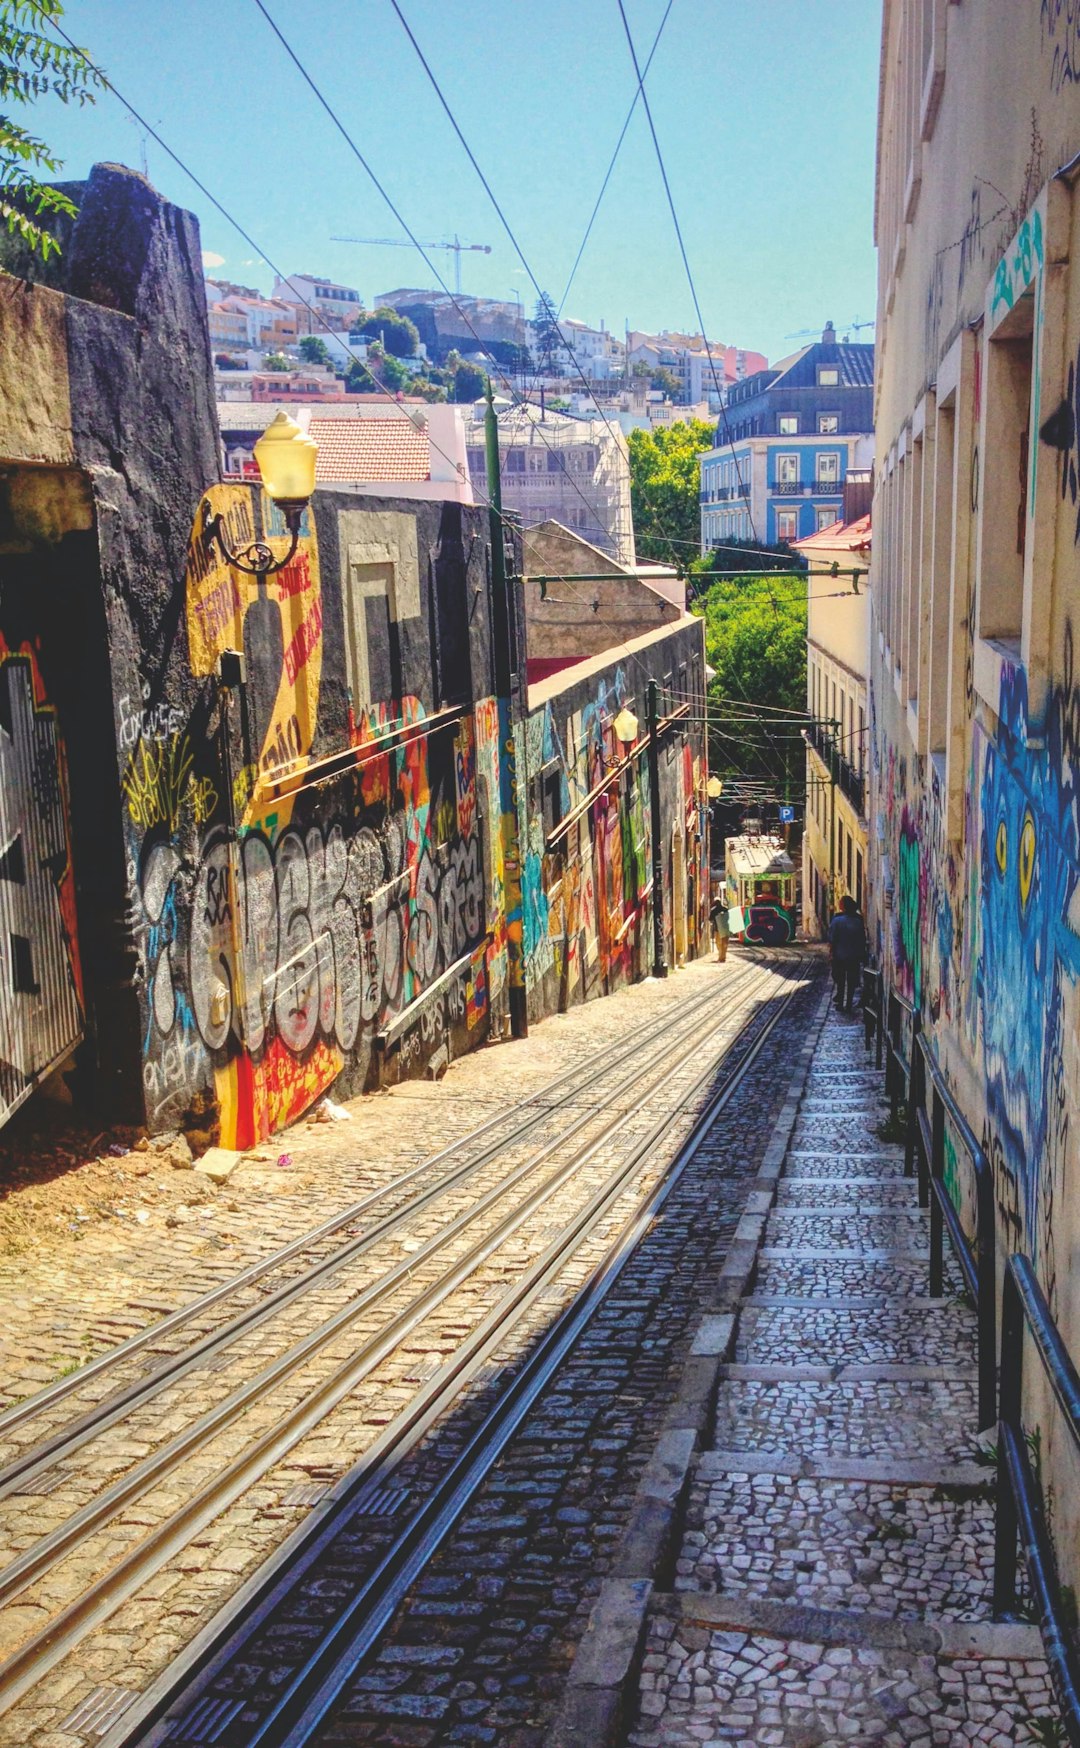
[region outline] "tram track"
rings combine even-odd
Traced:
[[[574,1117],[571,1125],[406,1260],[340,1309],[307,1343],[300,1344],[203,1418],[13,1562],[0,1575],[0,1596],[10,1601],[89,1535],[241,1415],[365,1311],[388,1299],[456,1236],[464,1232],[599,1115],[612,1120],[600,1135],[582,1143],[491,1230],[409,1301],[384,1330],[369,1336],[287,1416],[219,1472],[205,1489],[198,1490],[37,1634],[14,1652],[0,1672],[6,1710],[96,1624],[104,1619],[203,1524],[213,1519],[352,1391],[425,1319],[610,1142],[610,1127],[625,1129],[657,1094],[659,1086],[707,1045],[699,1026],[701,1011],[718,1003],[712,992],[684,1012],[676,1028],[666,1019],[650,1031],[687,1044],[680,1054],[669,1050],[645,1088],[625,1111],[615,1103],[630,1084],[643,1084],[638,1067],[620,1082],[605,1103]],[[400,1443],[405,1420],[418,1439],[462,1385],[454,1380],[484,1364],[465,1341],[448,1368],[443,1368],[393,1423]],[[770,978],[751,969],[736,991],[727,988],[718,1033]],[[597,1068],[597,1058],[540,1089],[523,1107]],[[639,1063],[643,1036],[631,1048],[599,1053],[604,1073],[633,1055]],[[649,1145],[672,1123],[687,1101],[684,1097],[649,1130]],[[551,1114],[549,1106],[526,1122],[530,1133]],[[494,1340],[511,1313],[505,1309],[491,1326]],[[554,1244],[560,1255],[575,1241],[562,1235]],[[527,1283],[513,1290],[531,1303]],[[580,1086],[561,1102],[581,1100]],[[630,1158],[638,1162],[643,1154],[637,1145]],[[387,1446],[385,1436],[371,1450]]]
[[[311,1740],[360,1664],[378,1642],[399,1603],[424,1569],[611,1288],[704,1138],[757,1059],[802,985],[789,975],[789,987],[693,1123],[692,1130],[644,1197],[630,1210],[563,1310],[544,1330],[461,1452],[369,1570],[362,1575],[312,1650],[305,1630],[311,1621],[310,1596],[322,1586],[341,1588],[354,1564],[348,1547],[335,1565],[333,1556],[376,1489],[387,1490],[418,1440],[454,1402],[463,1384],[505,1342],[513,1323],[526,1316],[584,1241],[620,1203],[636,1170],[671,1129],[676,1113],[665,1113],[638,1140],[628,1156],[450,1362],[333,1490],[322,1510],[299,1528],[191,1644],[173,1668],[136,1701],[102,1740],[102,1748],[156,1748],[167,1741],[196,1744],[227,1740],[232,1748],[296,1748]],[[251,1642],[277,1636],[263,1688],[252,1688],[251,1671],[259,1665]],[[680,1104],[682,1108],[703,1092],[743,1037],[741,1032],[723,1059],[705,1066]],[[290,1611],[299,1651],[286,1678],[281,1675]],[[242,1661],[245,1674],[229,1693],[229,1671]]]
[[[186,1347],[164,1357],[143,1374],[0,1465],[0,1499],[27,1490],[27,1484],[127,1413],[136,1403],[149,1401],[177,1377],[215,1357],[240,1336],[252,1332],[316,1285],[349,1264],[446,1193],[524,1139],[581,1096],[583,1088],[573,1084],[616,1068],[673,1030],[667,1016],[646,1029],[632,1045],[616,1045],[549,1081],[508,1112],[500,1113],[263,1260],[133,1336],[80,1369],[0,1413],[0,1448],[11,1432],[50,1411],[85,1386],[244,1290],[346,1228],[485,1136],[511,1121],[510,1132],[500,1135],[362,1233],[268,1292],[263,1286],[261,1298]],[[712,991],[687,1006],[675,1024],[690,1026],[717,998]],[[743,977],[753,979],[752,966]]]

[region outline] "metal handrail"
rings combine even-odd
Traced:
[[[930,1209],[929,1291],[932,1297],[942,1296],[944,1271],[943,1240],[947,1231],[977,1317],[979,1429],[992,1426],[997,1416],[995,1239],[993,1174],[985,1154],[950,1091],[922,1028],[920,1013],[895,990],[885,991],[882,971],[864,973],[864,1019],[868,1052],[876,1031],[878,1068],[884,1056],[885,1081],[893,1121],[898,1120],[901,1101],[906,1103],[904,1176],[917,1175],[919,1205]],[[951,1123],[960,1144],[972,1160],[976,1194],[976,1230],[974,1243],[969,1239],[947,1189],[944,1176],[946,1118]],[[865,1014],[867,981],[876,992],[869,1016]],[[910,1021],[911,1053],[904,1054],[904,1020]]]
[[[979,1429],[992,1426],[997,1416],[995,1239],[994,1185],[991,1165],[947,1085],[925,1034],[918,1028],[915,1038],[915,1053],[918,1057],[917,1144],[920,1154],[920,1181],[927,1175],[930,1189],[930,1296],[939,1298],[943,1291],[943,1236],[948,1233],[977,1316]],[[968,1239],[944,1178],[946,1117],[958,1141],[971,1160],[975,1178],[976,1224],[974,1244]],[[925,1107],[929,1087],[930,1117],[927,1123]]]
[[[1080,1377],[1058,1331],[1029,1259],[1015,1253],[1008,1258],[1004,1277],[1001,1353],[1001,1397],[998,1450],[994,1586],[993,1602],[995,1618],[1015,1616],[1018,1541],[1023,1547],[1047,1659],[1069,1743],[1080,1748],[1080,1661],[1062,1602],[1061,1586],[1043,1503],[1040,1479],[1033,1470],[1021,1416],[1025,1322],[1075,1448],[1080,1453]]]

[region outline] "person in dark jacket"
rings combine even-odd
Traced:
[[[726,960],[730,930],[727,902],[722,887],[714,897],[710,911],[710,920],[713,944],[716,951],[717,962],[722,963]]]
[[[831,921],[828,934],[832,968],[838,1011],[851,1014],[853,996],[859,982],[862,964],[867,955],[867,941],[864,923],[854,898],[849,894],[842,898],[840,911]]]

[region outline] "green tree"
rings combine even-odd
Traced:
[[[684,575],[700,538],[698,455],[714,445],[714,427],[698,419],[658,427],[654,431],[634,430],[629,435],[632,512],[638,554],[673,565]]]
[[[458,403],[474,402],[483,395],[485,387],[485,376],[483,371],[477,366],[467,362],[459,362],[454,373],[453,388],[453,400]]]
[[[563,344],[559,329],[555,304],[549,294],[541,293],[536,305],[533,321],[535,344],[536,368],[541,374],[554,372],[556,356]]]
[[[330,363],[330,354],[325,342],[320,336],[306,336],[300,340],[298,350],[301,359],[311,365],[321,365]]]
[[[415,324],[408,318],[387,307],[382,306],[355,322],[351,330],[354,335],[377,338],[387,352],[397,358],[410,358],[416,355],[419,343],[419,332]]]
[[[283,353],[269,353],[264,356],[263,363],[263,369],[270,372],[283,373],[291,371],[293,367],[292,363]]]
[[[635,379],[648,381],[650,388],[665,393],[674,403],[683,399],[683,386],[677,375],[667,367],[662,365],[651,365],[639,360],[632,368],[632,374]]]
[[[769,776],[778,784],[789,783],[792,799],[801,795],[805,763],[797,720],[735,720],[750,716],[755,705],[799,713],[806,710],[806,576],[797,572],[766,575],[760,573],[713,580],[695,602],[693,610],[705,619],[706,659],[716,675],[709,685],[710,769],[722,774]]]
[[[383,348],[379,341],[369,345],[367,355],[367,367],[359,361],[353,363],[346,379],[346,387],[349,392],[377,392],[371,376],[381,385],[393,393],[402,390],[412,382],[411,374],[402,363]]]
[[[53,176],[63,165],[43,141],[5,112],[11,104],[27,105],[48,94],[68,104],[94,102],[93,90],[104,86],[105,79],[92,65],[83,50],[70,48],[49,35],[44,27],[64,16],[60,0],[0,0],[0,220],[24,245],[47,260],[50,252],[61,249],[58,240],[38,221],[47,215],[75,216],[77,208],[68,196],[42,179],[42,173]]]

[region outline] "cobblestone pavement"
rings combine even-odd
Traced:
[[[546,1399],[531,1432],[490,1485],[469,1530],[482,1544],[447,1594],[433,1574],[415,1600],[422,1636],[390,1660],[387,1715],[399,1721],[440,1714],[432,1656],[461,1622],[459,1684],[468,1680],[472,1652],[483,1652],[474,1689],[449,1708],[453,1728],[476,1729],[466,1699],[493,1704],[490,1640],[519,1632],[517,1669],[536,1668],[539,1652],[584,1601],[601,1550],[619,1533],[623,1501],[647,1449],[645,1422],[661,1398],[673,1350],[692,1320],[692,1292],[655,1253],[650,1266],[659,1291],[609,1299],[598,1320],[601,1344],[568,1391]],[[662,984],[647,984],[537,1028],[527,1043],[466,1057],[438,1086],[414,1085],[352,1105],[352,1121],[288,1134],[289,1165],[277,1165],[275,1148],[259,1150],[203,1208],[198,1229],[156,1218],[111,1255],[115,1230],[104,1222],[73,1247],[43,1244],[40,1275],[83,1293],[82,1312],[117,1339],[190,1295],[175,1290],[186,1257],[199,1256],[197,1291],[219,1283],[393,1178],[606,1045],[633,1043],[660,1020],[672,1037],[690,999],[717,988],[718,970],[704,961]],[[514,1239],[460,1291],[436,1327],[419,1330],[372,1372],[373,1394],[354,1393],[191,1540],[0,1721],[0,1744],[71,1748],[93,1735],[65,1722],[96,1682],[137,1691],[171,1659],[348,1466],[373,1443],[487,1312],[528,1258],[524,1245]],[[0,1618],[5,1646],[19,1646],[103,1568],[123,1559],[243,1442],[238,1422],[102,1529],[15,1598]],[[699,1269],[715,1266],[740,1210],[735,1184],[715,1226],[702,1219],[724,1171],[751,1172],[752,1140],[784,1050],[801,1022],[793,1016],[748,1080],[757,1104],[747,1104],[736,1137],[704,1152],[695,1188],[681,1209],[669,1202],[654,1251],[670,1243]],[[222,1402],[237,1380],[228,1369],[271,1356],[271,1336],[236,1342],[221,1372],[209,1369],[133,1422],[114,1428],[103,1444],[103,1482],[124,1476],[162,1439],[183,1433],[194,1411]],[[403,1490],[418,1498],[479,1421],[500,1373],[517,1364],[531,1337],[526,1328],[476,1377],[466,1406],[436,1424],[401,1476]],[[0,1533],[10,1560],[94,1498],[83,1468],[61,1466],[58,1486],[31,1487],[0,1504]],[[733,956],[722,975],[732,1003],[709,1009],[708,1029],[722,1018],[728,1043],[746,1017],[736,1006],[753,981],[781,991],[788,962],[762,978],[759,967]],[[412,1287],[430,1222],[426,1213],[400,1242],[365,1259],[366,1279],[396,1264]],[[703,1067],[700,1045],[685,1072],[667,1073],[661,1102],[676,1113],[675,1135],[694,1120],[684,1089]],[[554,1316],[610,1240],[601,1229],[538,1317]],[[301,1391],[303,1372],[275,1406],[259,1405],[248,1430],[268,1434]],[[315,1322],[356,1291],[357,1279],[316,1295],[304,1315]],[[530,1228],[533,1248],[565,1223],[556,1195]],[[56,1342],[76,1342],[80,1304],[54,1305]],[[375,1330],[378,1319],[359,1319],[339,1336],[335,1364]],[[537,1698],[495,1683],[508,1717],[529,1716]],[[225,1210],[236,1245],[210,1246],[205,1221]],[[386,1525],[369,1526],[357,1559],[377,1556]],[[579,1170],[560,1195],[567,1203],[588,1194],[588,1174]],[[662,1172],[667,1156],[657,1149],[640,1174],[643,1182]],[[32,1367],[9,1385],[14,1400],[35,1380]],[[538,1531],[534,1549],[517,1533],[521,1516]],[[157,1286],[152,1296],[131,1285],[134,1269]],[[640,1134],[657,1115],[654,1108],[630,1124]],[[12,1294],[12,1318],[23,1317],[22,1298]],[[628,1213],[617,1203],[611,1217],[617,1229]],[[266,1193],[284,1181],[295,1186],[288,1195]],[[502,1740],[501,1735],[467,1735],[454,1740]],[[579,1095],[577,1103],[593,1120],[591,1100]],[[770,989],[755,996],[767,1014]],[[562,1585],[560,1553],[571,1574]]]
[[[550,1748],[563,1683],[595,1598],[625,1532],[633,1497],[681,1378],[703,1298],[725,1260],[773,1120],[787,1088],[790,1060],[818,1003],[821,984],[813,983],[780,1024],[658,1219],[558,1374],[558,1381],[530,1413],[444,1546],[399,1612],[380,1651],[353,1682],[318,1739],[322,1745],[369,1744],[382,1748],[434,1748],[435,1744],[496,1744],[498,1748]]]
[[[635,1747],[832,1748],[870,1741],[885,1748],[1001,1748],[1049,1740],[1054,1707],[1037,1627],[992,1623],[993,1511],[989,1476],[976,1458],[975,1320],[951,1271],[945,1299],[929,1298],[927,1229],[899,1150],[876,1137],[885,1113],[880,1076],[866,1067],[861,1029],[830,1012],[814,1054],[752,1285],[739,1307],[733,1361],[722,1368],[711,1443],[694,1465],[672,1583],[652,1596],[632,1743]]]

